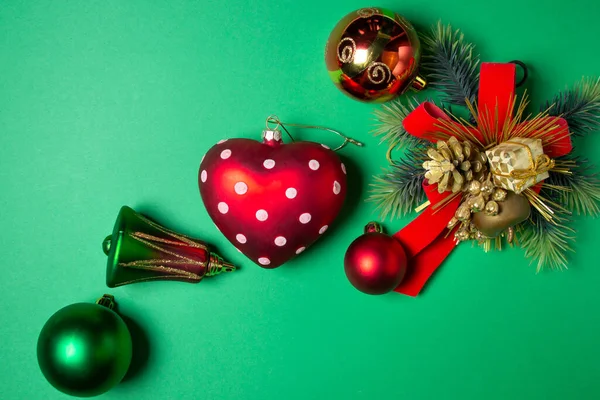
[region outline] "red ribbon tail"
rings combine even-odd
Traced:
[[[427,247],[413,258],[409,260],[408,270],[408,274],[395,291],[410,296],[417,296],[431,276],[447,257],[456,246],[454,235],[454,230],[451,232],[444,232]]]
[[[437,192],[437,185],[424,185],[424,189],[431,204],[422,213],[404,228],[393,235],[401,242],[409,258],[409,273],[395,291],[416,297],[428,279],[448,255],[455,246],[453,232],[447,232],[447,223],[454,215],[462,200],[462,194],[448,201],[446,200],[450,194],[446,192],[441,194]],[[438,208],[434,207],[442,200],[448,202]]]

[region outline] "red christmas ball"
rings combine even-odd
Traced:
[[[352,242],[345,255],[344,264],[346,276],[355,288],[367,294],[383,294],[391,291],[399,285],[405,275],[407,264],[407,259],[405,251],[399,241],[388,235],[381,232],[381,228],[377,223],[371,222],[365,228],[365,233]]]

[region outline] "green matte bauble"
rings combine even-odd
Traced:
[[[102,305],[107,296],[99,300],[100,304],[86,303],[73,304],[63,308],[50,317],[42,329],[38,339],[37,348],[38,363],[43,374],[50,384],[60,391],[69,395],[80,397],[90,397],[104,393],[119,383],[125,375],[130,365],[132,354],[132,342],[129,330],[121,317],[108,306]]]
[[[475,227],[487,237],[491,238],[499,236],[505,230],[526,220],[530,217],[531,207],[529,201],[524,196],[516,194],[508,190],[505,200],[498,203],[498,210],[497,214],[491,215],[484,212],[478,212],[472,215],[472,221]]]

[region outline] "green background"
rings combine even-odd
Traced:
[[[38,333],[50,314],[70,303],[93,301],[107,291],[115,295],[122,313],[137,323],[138,347],[149,349],[127,380],[102,398],[111,399],[589,399],[600,397],[600,312],[597,219],[575,218],[578,237],[568,271],[535,273],[518,249],[487,255],[465,244],[455,251],[417,299],[394,294],[370,298],[353,289],[344,276],[342,261],[347,246],[376,215],[373,204],[364,202],[371,177],[385,165],[385,150],[371,134],[374,106],[347,99],[329,82],[322,55],[329,32],[346,12],[372,5],[357,1],[54,1],[0,1],[0,318],[0,399],[66,399],[46,382],[38,369],[35,351]],[[276,270],[262,270],[242,257],[215,229],[202,205],[197,188],[197,170],[203,153],[219,139],[231,137],[259,138],[266,116],[274,112],[284,121],[325,125],[366,142],[367,148],[348,147],[340,153],[349,167],[351,193],[343,213],[321,241],[297,259]],[[530,65],[529,89],[535,106],[582,77],[599,74],[600,4],[596,0],[558,1],[514,0],[493,1],[385,0],[376,5],[399,11],[421,29],[441,20],[463,30],[487,62],[519,59]],[[196,284],[162,282],[140,284],[109,290],[104,285],[105,258],[100,242],[110,232],[120,207],[126,204],[175,230],[213,242],[226,258],[246,268]],[[576,141],[583,155],[597,161],[600,139],[594,135]],[[318,131],[293,131],[297,137],[336,145],[336,137]],[[386,222],[389,233],[397,231],[413,217]]]

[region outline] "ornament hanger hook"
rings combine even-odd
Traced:
[[[514,60],[509,62],[510,63],[514,64],[522,68],[523,70],[523,76],[521,80],[517,83],[516,82],[516,87],[520,87],[521,86],[525,83],[528,78],[528,69],[525,63],[519,60]]]
[[[277,130],[279,126],[280,127],[285,131],[292,141],[293,142],[295,142],[294,138],[281,122],[277,116],[275,115],[271,115],[267,118],[266,122],[266,126],[267,130]],[[270,123],[275,124],[274,128],[270,126]]]
[[[350,143],[360,147],[362,147],[363,143],[346,136],[340,132],[333,129],[321,126],[313,125],[302,124],[292,123],[285,123],[285,125],[297,127],[307,129],[313,129],[322,130],[334,133],[344,139],[344,142],[332,151],[337,151],[341,149]],[[266,121],[266,125],[267,129],[271,130],[275,130],[280,126],[288,135],[293,142],[295,140],[284,125],[284,123],[280,121],[278,117],[274,115],[270,115]],[[271,127],[270,123],[271,124],[275,124],[275,127]]]

